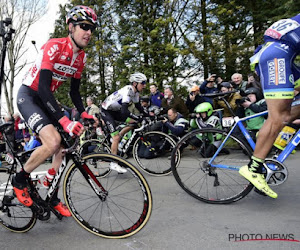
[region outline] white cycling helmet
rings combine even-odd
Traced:
[[[145,82],[147,81],[147,77],[142,73],[138,73],[140,72],[132,74],[131,73],[129,80],[132,84],[134,82],[141,83]]]

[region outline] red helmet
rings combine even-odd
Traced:
[[[89,7],[81,5],[79,5],[74,7],[67,13],[66,22],[68,24],[73,21],[73,22],[88,21],[95,25],[96,26],[98,25],[97,16],[93,9],[92,9]]]

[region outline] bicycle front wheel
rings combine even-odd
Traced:
[[[10,231],[20,233],[24,233],[28,231],[35,225],[36,221],[36,217],[34,212],[30,208],[23,205],[19,202],[14,193],[13,188],[11,183],[13,174],[15,172],[12,165],[8,165],[0,167],[0,224]]]
[[[64,182],[64,195],[67,205],[76,221],[83,227],[90,232],[99,236],[107,238],[126,238],[136,233],[143,228],[150,218],[152,207],[152,198],[150,189],[145,179],[137,169],[132,164],[118,156],[109,154],[101,153],[87,155],[83,157],[82,171],[74,163],[67,171]],[[117,171],[111,170],[107,176],[102,176],[96,179],[97,181],[93,180],[93,176],[84,169],[92,169],[95,163],[103,168],[108,168],[112,161],[128,171],[120,175]],[[100,182],[100,186],[96,184],[98,180]]]
[[[145,172],[151,175],[158,176],[163,176],[167,175],[171,173],[171,155],[172,151],[175,147],[176,143],[170,136],[162,132],[156,131],[151,131],[144,134],[137,139],[134,144],[133,149],[133,155],[136,162],[141,169]]]
[[[195,198],[208,203],[212,203],[221,204],[234,202],[246,196],[254,186],[240,175],[238,171],[241,166],[248,164],[252,154],[251,148],[239,138],[232,134],[228,137],[220,151],[212,161],[212,158],[223,141],[228,134],[227,132],[219,129],[207,128],[209,129],[198,129],[191,132],[182,138],[178,143],[176,147],[173,151],[171,160],[173,173],[176,180],[181,187],[189,194]]]

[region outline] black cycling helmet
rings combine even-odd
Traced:
[[[251,87],[249,88],[244,91],[244,95],[247,96],[249,94],[255,94],[256,98],[256,101],[258,101],[262,99],[263,99],[263,95],[261,91],[257,88],[253,87]]]

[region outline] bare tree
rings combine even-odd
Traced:
[[[8,45],[7,58],[8,64],[5,69],[5,74],[3,87],[7,105],[8,112],[12,114],[14,113],[13,100],[13,91],[16,77],[24,67],[28,61],[21,62],[20,60],[28,49],[24,45],[25,39],[28,33],[30,27],[42,17],[46,13],[47,9],[46,10],[47,1],[43,0],[0,0],[0,18],[1,20],[8,17],[12,18],[13,22],[13,28],[15,29],[15,33],[11,41]]]

